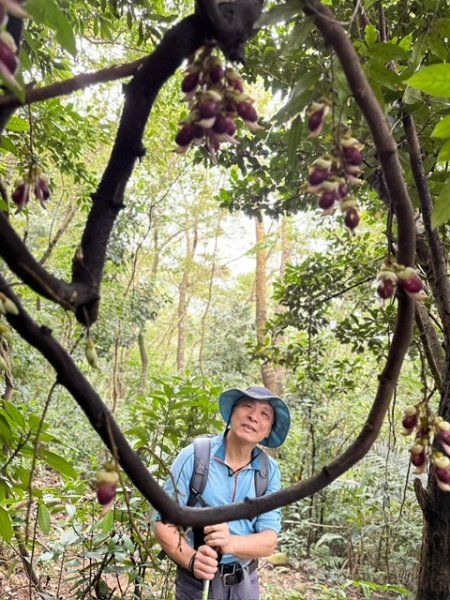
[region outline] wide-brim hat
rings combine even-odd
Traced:
[[[257,400],[266,401],[270,404],[274,411],[275,415],[275,419],[270,434],[259,443],[265,447],[275,448],[281,446],[285,440],[290,427],[290,412],[285,402],[280,398],[274,395],[271,391],[264,387],[253,386],[243,390],[235,388],[224,391],[219,397],[219,405],[221,416],[228,425],[233,410],[237,402],[241,398],[246,397]]]

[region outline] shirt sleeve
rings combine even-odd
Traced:
[[[186,506],[189,495],[189,486],[192,474],[194,461],[194,454],[193,445],[191,444],[182,450],[175,459],[171,467],[169,476],[166,479],[164,486],[164,490],[182,506]],[[157,513],[155,517],[155,521],[161,521],[161,514]]]
[[[255,532],[260,532],[269,529],[273,530],[278,534],[281,530],[281,509],[278,508],[260,515],[256,519],[254,526]],[[281,479],[279,467],[274,460],[269,458],[270,462],[270,469],[268,486],[265,493],[269,494],[279,490],[281,486]]]

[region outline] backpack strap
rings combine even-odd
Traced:
[[[202,494],[205,488],[208,478],[211,447],[211,437],[204,436],[206,437],[199,437],[194,439],[194,464],[189,486],[189,495],[187,503],[187,506],[195,506],[197,503],[197,497]]]
[[[255,470],[255,496],[258,497],[263,496],[267,490],[269,477],[270,465],[268,456],[266,452],[262,449],[258,456],[261,462],[261,466],[260,470]]]

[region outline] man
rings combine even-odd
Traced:
[[[252,520],[243,519],[204,527],[204,541],[195,549],[192,535],[186,540],[173,525],[156,521],[155,534],[166,554],[178,565],[176,581],[176,600],[196,600],[202,597],[203,580],[213,580],[209,597],[215,600],[258,600],[257,559],[272,554],[276,546],[281,524],[280,509],[260,515]],[[203,505],[215,506],[244,501],[246,497],[255,497],[257,471],[261,471],[264,464],[268,464],[267,495],[280,489],[280,474],[275,459],[263,455],[258,445],[274,448],[280,446],[286,438],[290,425],[290,413],[286,404],[264,387],[251,387],[245,390],[231,389],[224,392],[219,397],[220,412],[226,424],[225,433],[212,438],[208,478],[201,500]],[[168,493],[177,497],[180,504],[186,505],[190,494],[190,485],[194,464],[194,443],[180,452],[172,467],[172,476],[165,482]]]

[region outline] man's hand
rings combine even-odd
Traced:
[[[204,527],[205,543],[210,547],[216,548],[223,554],[233,554],[231,547],[232,539],[227,522]]]
[[[207,545],[203,545],[198,548],[195,558],[193,571],[196,578],[202,580],[209,579],[207,580],[212,580],[218,569],[218,553],[211,547]]]

